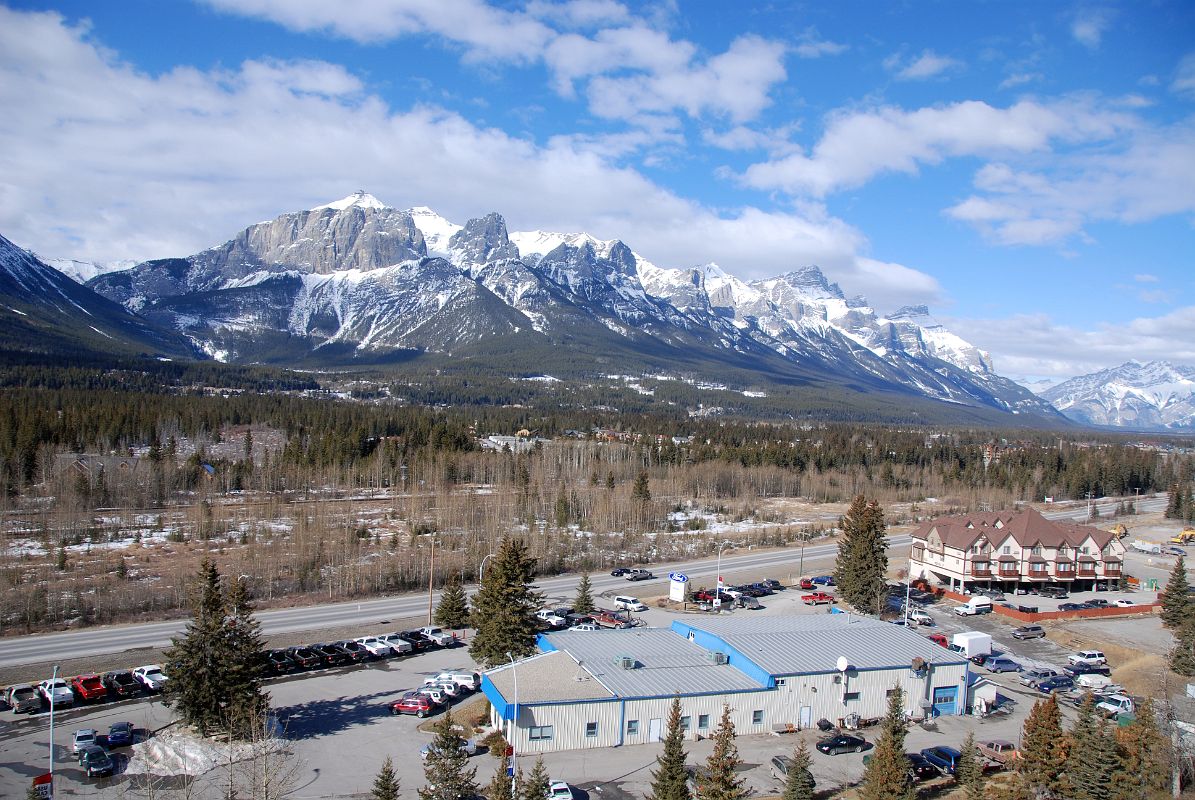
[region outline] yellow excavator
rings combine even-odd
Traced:
[[[1128,534],[1128,528],[1122,523],[1116,523],[1108,529],[1108,530],[1116,535],[1118,539],[1124,539]]]
[[[1195,528],[1186,528],[1181,532],[1173,536],[1170,541],[1174,544],[1185,545],[1195,542]]]

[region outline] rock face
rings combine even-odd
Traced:
[[[1147,430],[1195,430],[1195,367],[1174,364],[1164,361],[1139,362],[1129,361],[1117,367],[1074,378],[1043,391],[1041,395],[1070,419],[1086,424]]]
[[[620,240],[601,241],[585,233],[510,232],[497,212],[457,226],[423,206],[406,211],[390,208],[362,191],[336,202],[250,226],[224,245],[184,258],[146,262],[126,271],[98,276],[89,287],[160,324],[184,332],[214,356],[239,361],[290,359],[324,352],[343,358],[409,348],[444,353],[470,345],[490,345],[512,336],[577,353],[576,364],[604,360],[617,370],[612,353],[649,354],[666,363],[685,362],[691,370],[729,368],[800,375],[802,381],[830,379],[862,391],[876,389],[1011,412],[1056,415],[1046,402],[995,374],[989,356],[939,326],[923,307],[903,309],[887,318],[877,314],[863,298],[849,298],[814,265],[770,279],[745,283],[713,264],[691,269],[662,269],[645,260]]]

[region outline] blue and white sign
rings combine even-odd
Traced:
[[[682,573],[676,572],[670,572],[668,577],[670,581],[669,586],[669,599],[673,602],[684,602],[686,593],[686,584],[689,578]]]

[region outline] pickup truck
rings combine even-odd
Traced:
[[[1019,753],[1014,744],[1006,740],[994,739],[980,742],[976,745],[977,749],[984,757],[1006,767],[1014,760],[1019,757]]]
[[[418,632],[425,636],[436,644],[442,647],[448,647],[454,644],[455,638],[450,634],[435,626],[427,626],[419,628]]]
[[[615,612],[602,610],[596,611],[593,615],[594,623],[601,627],[618,629],[631,627],[631,622]]]
[[[71,680],[71,689],[82,701],[87,702],[102,700],[106,697],[107,691],[99,675],[90,674],[77,676]]]
[[[1095,705],[1096,711],[1110,717],[1115,717],[1121,714],[1131,714],[1135,712],[1135,706],[1131,698],[1122,694],[1114,694],[1105,698]]]
[[[654,578],[654,574],[647,570],[636,568],[627,571],[624,577],[626,581],[635,581],[646,580]]]
[[[554,629],[559,629],[565,626],[567,622],[565,618],[560,616],[550,609],[543,609],[536,613],[537,619],[544,624]]]
[[[17,684],[9,687],[6,693],[6,700],[15,713],[32,713],[41,710],[41,697],[35,688],[28,684]]]
[[[801,600],[808,605],[831,604],[836,603],[836,598],[832,595],[821,591],[808,594],[802,595]]]

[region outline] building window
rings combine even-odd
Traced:
[[[1061,557],[1068,555],[1068,548],[1065,544],[1061,544],[1058,549],[1058,555]]]
[[[1071,572],[1073,569],[1073,565],[1069,563],[1061,563],[1057,565],[1057,572],[1062,573]]]
[[[895,688],[886,690],[885,695],[886,698],[890,698],[894,696],[900,690]]]
[[[759,725],[763,723],[763,710],[754,710],[752,714],[752,725]]]
[[[683,731],[688,731],[691,726],[691,717],[687,715],[680,717],[680,729]]]
[[[709,728],[710,718],[710,714],[700,714],[698,720],[698,730],[706,730]]]
[[[1034,556],[1041,556],[1043,552],[1043,549],[1041,545],[1035,545],[1030,552]]]
[[[1045,565],[1038,563],[1030,564],[1030,572],[1039,574],[1045,572]]]
[[[779,678],[775,680],[775,686],[780,687],[785,686],[787,682],[785,678]]]
[[[534,741],[551,740],[553,737],[553,726],[529,727],[529,740]]]
[[[1007,555],[1011,554],[1011,545],[1004,545],[1002,548],[1002,554]]]
[[[857,691],[853,692],[848,692],[844,694],[844,701],[856,700],[860,700],[860,693]]]
[[[598,722],[587,722],[585,726],[585,737],[596,737],[598,730]]]
[[[626,733],[630,736],[637,735],[639,726],[639,720],[628,720]]]
[[[1084,555],[1088,555],[1088,546],[1085,545],[1080,548],[1080,553]]]

